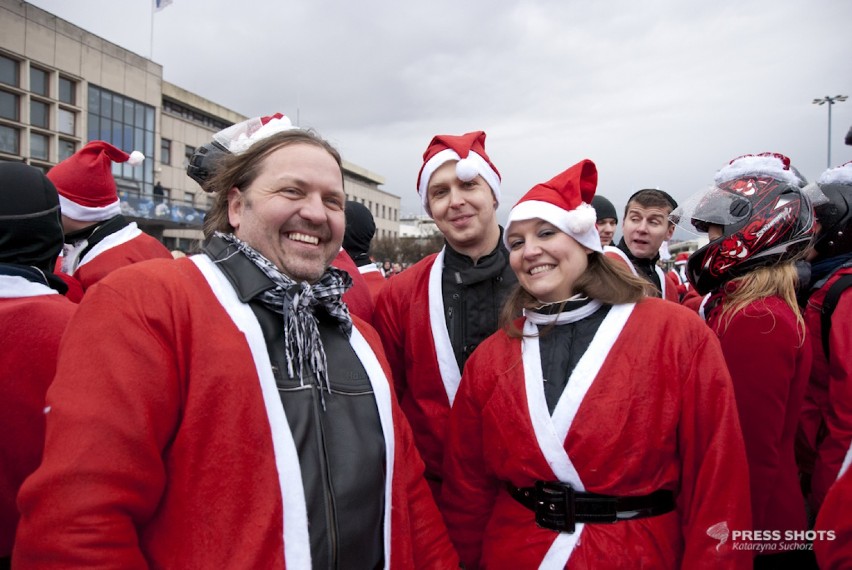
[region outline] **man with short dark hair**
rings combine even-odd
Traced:
[[[630,268],[632,272],[650,282],[656,290],[656,296],[678,303],[677,286],[657,264],[660,257],[659,251],[663,243],[671,238],[676,226],[669,220],[669,215],[677,206],[676,202],[668,193],[655,189],[642,189],[633,194],[629,199],[625,208],[622,229],[623,236],[616,247],[605,247],[605,254],[622,261]]]
[[[426,476],[436,497],[440,497],[445,426],[465,363],[478,344],[497,330],[500,307],[517,281],[508,263],[508,252],[502,243],[502,229],[497,222],[496,211],[500,197],[500,176],[485,151],[485,132],[477,131],[461,135],[439,135],[433,138],[426,150],[417,185],[423,207],[436,223],[446,242],[441,252],[429,256],[393,277],[380,292],[373,322],[381,337],[394,374],[397,396],[412,426],[417,444],[426,464]]]
[[[113,272],[88,293],[64,341],[56,378],[47,398],[47,433],[43,463],[20,492],[21,519],[15,556],[20,567],[202,568],[453,568],[459,564],[429,490],[408,424],[391,393],[390,372],[375,331],[348,311],[341,298],[351,282],[347,273],[329,266],[340,250],[345,227],[343,177],[340,155],[326,141],[280,117],[245,121],[218,134],[234,144],[206,188],[216,196],[205,226],[203,253],[184,259],[141,263]]]

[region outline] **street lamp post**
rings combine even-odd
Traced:
[[[848,97],[845,95],[838,95],[834,97],[827,96],[823,98],[816,98],[813,100],[813,104],[822,105],[828,103],[828,133],[827,168],[831,168],[832,165],[831,160],[831,111],[832,105],[838,102],[846,101]]]

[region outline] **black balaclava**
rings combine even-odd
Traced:
[[[346,201],[345,208],[346,225],[343,241],[343,247],[358,267],[372,263],[369,257],[370,245],[376,230],[374,219],[369,209],[362,204],[354,201]]]
[[[0,263],[16,264],[35,267],[47,273],[52,273],[58,256],[63,246],[63,233],[58,196],[53,183],[38,169],[22,163],[14,162],[0,162]]]

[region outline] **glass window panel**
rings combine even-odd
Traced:
[[[49,140],[47,136],[37,133],[30,133],[30,156],[35,159],[48,160],[49,156]]]
[[[102,117],[100,120],[100,127],[97,138],[99,140],[103,140],[107,142],[112,143],[112,130],[111,126],[112,122],[107,118]]]
[[[100,94],[101,100],[101,106],[100,113],[102,117],[109,118],[111,117],[112,103],[112,95],[108,92],[102,90]]]
[[[60,138],[58,142],[58,161],[64,160],[72,155],[76,152],[76,146],[75,142],[68,140]]]
[[[100,103],[101,99],[99,91],[95,86],[89,85],[88,90],[88,109],[90,114],[100,115],[101,106]]]
[[[76,134],[76,113],[60,108],[58,111],[58,131],[65,134],[74,135]]]
[[[59,100],[67,104],[76,105],[76,82],[60,76],[59,81]]]
[[[149,157],[153,157],[154,153],[154,138],[152,134],[148,133],[145,138],[145,143],[144,152],[145,156]]]
[[[133,130],[132,126],[125,124],[123,127],[123,137],[121,147],[126,152],[130,153],[134,150],[138,150],[133,146],[134,140],[133,134]]]
[[[0,83],[3,83],[14,86],[19,86],[18,61],[4,56],[0,55]]]
[[[37,100],[31,100],[30,109],[30,123],[31,125],[43,128],[49,128],[49,112],[50,108],[48,104]]]
[[[122,128],[120,123],[114,120],[111,123],[112,130],[111,137],[111,143],[115,146],[122,146]]]
[[[129,99],[124,99],[124,123],[132,125],[134,122],[135,105],[133,101]]]
[[[134,126],[141,128],[145,128],[145,106],[140,103],[136,103],[135,108],[135,115]]]
[[[0,90],[0,117],[15,121],[19,121],[19,96],[15,94],[6,91]]]
[[[89,141],[96,140],[100,139],[98,127],[99,121],[97,117],[89,117],[87,133],[87,140]]]
[[[111,118],[115,121],[123,121],[123,109],[122,98],[117,95],[112,95],[112,116]]]
[[[139,128],[134,128],[133,132],[134,134],[134,138],[132,148],[136,150],[144,149],[144,131]]]
[[[49,76],[47,72],[35,67],[30,67],[30,91],[41,95],[48,96],[49,94]]]
[[[155,114],[153,107],[146,107],[146,114],[145,129],[152,133],[154,132]]]
[[[19,133],[18,129],[4,125],[0,125],[0,152],[18,155],[20,150],[19,141]]]
[[[164,165],[171,165],[171,141],[167,139],[161,139],[161,163]]]
[[[146,190],[150,192],[153,188],[154,172],[154,164],[153,160],[146,158],[142,165],[144,174],[144,179],[146,186]]]

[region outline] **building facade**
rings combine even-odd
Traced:
[[[122,213],[173,249],[194,250],[200,241],[202,219],[209,205],[209,196],[185,173],[187,162],[197,147],[210,141],[214,133],[247,117],[163,80],[163,66],[82,29],[35,6],[19,0],[0,0],[0,160],[24,161],[46,171],[92,140],[105,140],[127,152],[139,150],[147,157],[140,167],[114,163],[113,170],[122,203]],[[375,217],[378,237],[398,237],[400,197],[379,188],[384,178],[344,160],[344,187],[348,198],[366,204]]]

